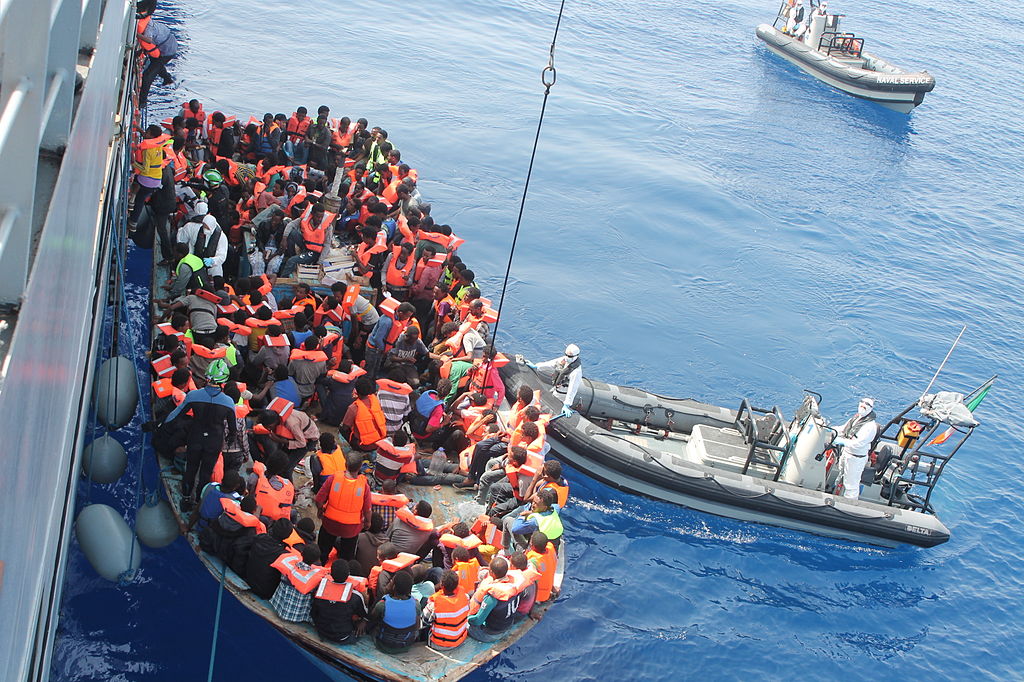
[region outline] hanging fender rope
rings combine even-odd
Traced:
[[[559,11],[549,50],[548,62],[541,72],[541,81],[544,87],[544,93],[528,168],[526,175],[516,223],[502,285],[494,328],[491,334],[490,351],[489,356],[493,355],[497,333],[501,320],[501,315],[505,299],[513,260],[519,234],[531,177],[550,90],[557,80],[557,72],[554,65],[554,58],[556,43],[565,5],[565,0],[561,0]],[[493,357],[488,357],[485,363],[484,373],[485,383],[493,364]]]

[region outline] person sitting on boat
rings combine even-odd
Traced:
[[[557,568],[557,551],[554,546],[543,532],[537,531],[530,536],[530,545],[526,555],[531,565],[538,575],[537,586],[536,603],[540,604],[558,596],[559,589],[553,585]]]
[[[264,599],[271,599],[281,579],[281,574],[272,564],[289,549],[285,542],[293,533],[293,525],[289,519],[283,518],[272,522],[267,533],[257,535],[254,539],[247,558],[245,570],[241,575],[250,587],[252,593]]]
[[[391,654],[398,654],[407,651],[417,639],[420,630],[421,610],[419,603],[411,595],[413,580],[408,571],[398,571],[391,582],[389,591],[374,607],[370,615],[370,621],[374,624],[375,630],[374,643],[380,651]]]
[[[227,470],[220,483],[212,482],[203,488],[200,497],[201,501],[189,518],[188,528],[200,532],[223,513],[224,509],[220,499],[225,498],[239,502],[243,497],[246,489],[245,483],[240,474],[235,471]]]
[[[199,533],[200,545],[203,550],[216,556],[235,572],[241,574],[246,568],[251,547],[257,535],[266,532],[265,526],[258,516],[259,509],[254,497],[250,495],[245,497],[239,502],[228,499],[221,500],[223,512],[204,529]]]
[[[521,490],[525,488],[520,480],[519,471],[527,462],[528,456],[526,449],[519,446],[507,447],[507,454],[503,457],[491,460],[487,465],[487,471],[480,477],[476,499],[478,504],[485,504],[489,510],[494,507],[502,504],[511,499],[522,501]]]
[[[330,569],[330,577],[325,577],[313,593],[310,615],[314,626],[321,639],[338,644],[348,644],[356,641],[365,630],[367,613],[365,604],[361,595],[348,580],[350,573],[348,562],[335,560]]]
[[[519,605],[513,617],[514,622],[521,622],[529,616],[536,602],[538,587],[537,589],[538,572],[532,566],[525,552],[521,550],[510,553],[508,559],[511,569],[520,572],[525,578],[525,586],[523,587]]]
[[[793,3],[784,11],[787,18],[786,24],[783,29],[783,33],[799,38],[803,33],[805,29],[804,19],[806,12],[803,0],[797,0]]]
[[[556,490],[558,506],[563,509],[568,499],[569,489],[567,481],[562,476],[562,464],[557,460],[549,460],[544,462],[540,475],[533,480],[528,488],[524,498],[531,499],[535,493],[547,488]]]
[[[428,646],[442,651],[454,649],[462,644],[468,635],[469,596],[460,587],[458,574],[451,570],[446,570],[441,577],[440,588],[431,595],[423,612],[424,621],[431,623]]]
[[[379,562],[378,555],[378,550],[386,541],[386,525],[380,513],[372,511],[369,529],[361,532],[357,540],[356,555],[355,561],[359,563],[362,575],[367,576]]]
[[[327,570],[320,565],[321,553],[316,544],[308,544],[302,547],[301,555],[291,552],[283,554],[272,564],[283,576],[270,600],[271,605],[282,620],[293,622],[309,622],[311,618],[311,604],[313,593],[327,575]]]
[[[514,623],[514,618],[521,600],[523,584],[520,575],[510,574],[507,560],[501,556],[493,558],[489,565],[489,579],[482,582],[471,602],[471,615],[469,619],[469,636],[478,641],[487,642],[495,642],[502,638]]]
[[[434,528],[431,518],[433,510],[429,502],[425,500],[419,500],[413,509],[403,506],[396,509],[395,517],[388,530],[388,539],[399,551],[426,557],[437,544],[439,535]]]
[[[545,488],[532,497],[532,509],[526,510],[511,519],[511,523],[505,526],[506,532],[504,542],[506,547],[511,547],[514,536],[529,538],[537,530],[543,533],[557,550],[563,531],[563,527],[560,518],[557,492],[551,488]],[[526,542],[521,540],[520,545],[525,546]]]
[[[843,490],[843,497],[854,499],[859,498],[862,473],[866,465],[870,448],[878,433],[878,426],[874,409],[874,400],[868,396],[859,401],[857,413],[844,424],[839,431],[839,437],[832,442],[842,447],[842,454],[839,461]]]
[[[582,380],[582,367],[580,359],[580,348],[575,344],[568,344],[563,356],[538,364],[534,364],[517,355],[516,359],[532,369],[554,373],[552,384],[555,389],[565,386],[565,393],[561,415],[565,417],[571,416],[574,412],[572,406],[574,402]]]

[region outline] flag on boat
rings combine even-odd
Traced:
[[[995,378],[988,380],[976,393],[978,393],[966,403],[966,407],[972,412],[976,409],[988,394],[994,383]],[[929,442],[928,445],[943,444],[954,432],[954,427],[950,426],[949,428]]]

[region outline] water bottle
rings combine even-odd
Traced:
[[[443,448],[438,448],[432,453],[428,468],[429,475],[438,475],[444,473],[445,464],[448,462]]]

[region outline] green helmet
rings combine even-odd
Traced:
[[[229,378],[229,368],[225,360],[219,358],[212,361],[206,370],[206,378],[209,383],[214,384],[221,385],[227,382]]]
[[[207,184],[213,187],[218,186],[223,183],[223,177],[220,171],[211,169],[204,172],[203,177]]]

